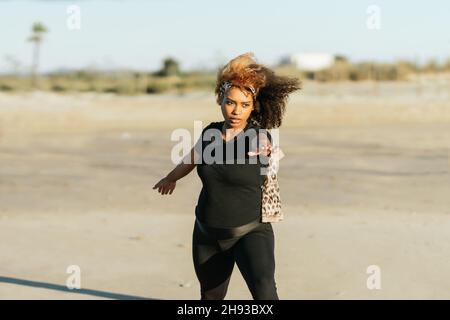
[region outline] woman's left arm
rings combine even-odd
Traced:
[[[261,155],[264,156],[270,156],[270,155],[272,151],[272,145],[270,137],[267,134],[263,133],[258,133],[258,136],[255,136],[251,142],[251,149],[248,153],[249,156]]]

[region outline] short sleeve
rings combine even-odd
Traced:
[[[195,154],[195,157],[199,157],[202,155],[204,147],[204,142],[203,138],[205,131],[213,127],[215,123],[216,122],[212,122],[204,128],[203,129],[199,137],[194,145],[193,149]],[[196,161],[195,163],[197,163]]]

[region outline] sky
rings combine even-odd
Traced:
[[[352,61],[372,60],[390,62],[401,58],[422,63],[432,58],[440,62],[450,59],[450,0],[411,1],[389,0],[370,1],[362,0],[316,0],[312,1],[294,0],[267,1],[263,0],[122,0],[82,0],[78,1],[54,0],[0,0],[0,72],[11,71],[12,66],[5,57],[13,57],[20,65],[21,70],[26,70],[31,64],[32,44],[26,41],[30,34],[32,22],[40,21],[49,28],[41,47],[40,70],[46,72],[63,69],[92,67],[100,69],[114,69],[127,68],[152,71],[160,68],[164,58],[169,56],[177,59],[185,70],[207,68],[213,68],[244,52],[253,51],[258,61],[269,65],[277,63],[282,56],[298,53],[312,53],[316,52],[345,55]],[[74,5],[80,9],[80,29],[69,29],[66,22],[75,16],[67,12],[67,8]],[[370,11],[370,6],[375,6],[378,12]]]

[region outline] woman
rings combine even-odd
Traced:
[[[192,249],[194,268],[200,283],[202,300],[213,299],[224,299],[235,262],[240,270],[254,299],[263,300],[279,300],[275,281],[274,236],[271,222],[261,222],[261,189],[265,176],[261,173],[272,150],[271,137],[267,130],[281,126],[287,98],[290,93],[300,88],[298,79],[278,76],[271,70],[253,60],[253,54],[249,52],[235,58],[219,70],[215,92],[224,120],[219,122],[213,122],[203,129],[201,136],[187,157],[174,169],[154,186],[162,194],[172,194],[177,181],[196,168],[203,185],[195,211],[196,218],[193,230]]]

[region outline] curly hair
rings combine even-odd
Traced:
[[[223,101],[226,91],[231,87],[236,87],[253,96],[254,108],[250,116],[250,121],[262,128],[271,129],[281,126],[283,117],[286,109],[286,104],[289,94],[297,90],[301,89],[301,84],[298,78],[293,78],[276,75],[274,71],[263,65],[256,62],[251,51],[235,57],[227,64],[218,70],[215,91],[217,104],[221,105]]]

